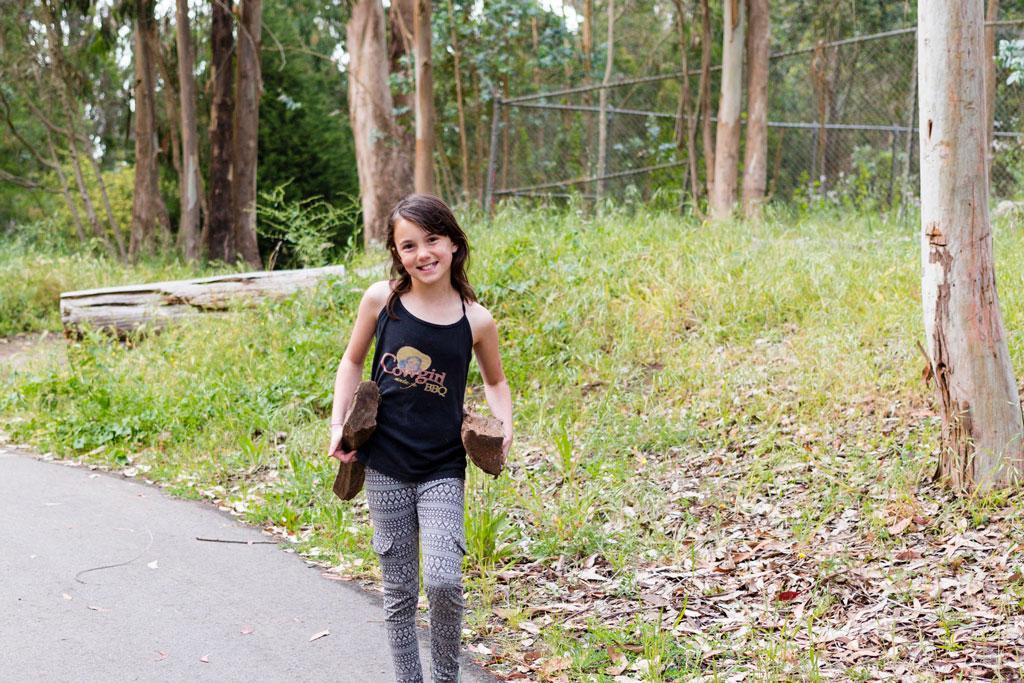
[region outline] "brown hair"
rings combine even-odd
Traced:
[[[392,258],[391,275],[397,282],[390,293],[386,306],[389,317],[397,319],[393,309],[395,299],[412,289],[412,278],[402,265],[398,254],[394,236],[395,224],[401,218],[410,221],[428,233],[447,237],[458,247],[453,256],[450,271],[451,284],[463,301],[474,303],[477,299],[466,275],[469,259],[469,249],[468,240],[450,208],[439,197],[428,194],[411,194],[401,199],[392,210],[388,218],[386,246]]]

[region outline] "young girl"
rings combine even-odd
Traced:
[[[423,578],[429,606],[433,683],[458,681],[463,602],[461,566],[465,552],[464,491],[466,456],[461,440],[464,395],[471,351],[476,355],[490,412],[503,422],[503,446],[507,453],[513,434],[511,395],[499,357],[497,327],[491,315],[476,299],[465,272],[469,256],[468,240],[448,206],[437,197],[418,193],[402,199],[391,212],[387,228],[387,246],[392,258],[392,280],[373,283],[363,295],[350,339],[336,375],[328,454],[346,463],[358,458],[366,467],[366,496],[374,527],[372,545],[382,564],[385,622],[398,682],[422,682],[415,623],[419,586],[419,554],[422,547]],[[340,451],[343,420],[361,377],[365,356],[376,337],[371,376],[380,388],[382,398],[373,435],[358,451]]]

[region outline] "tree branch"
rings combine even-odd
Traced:
[[[2,168],[0,168],[0,182],[6,182],[28,189],[37,189],[56,194],[61,194],[61,190],[48,187],[30,179],[24,178],[10,173]]]

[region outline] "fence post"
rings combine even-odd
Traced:
[[[489,218],[493,216],[493,187],[495,171],[497,151],[498,133],[500,125],[502,100],[495,90],[493,92],[493,101],[491,134],[484,202],[483,209]]]

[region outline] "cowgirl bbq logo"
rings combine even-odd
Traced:
[[[393,375],[398,383],[406,388],[411,388],[420,384],[426,392],[446,396],[447,389],[444,385],[446,373],[439,373],[430,369],[431,360],[429,356],[411,346],[403,346],[395,353],[384,353],[379,364],[384,373]]]

